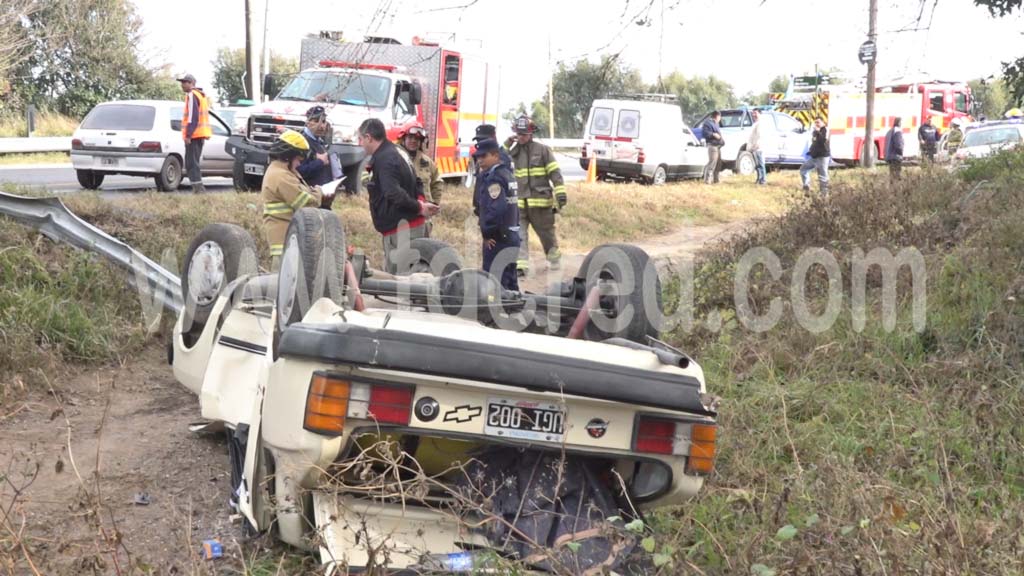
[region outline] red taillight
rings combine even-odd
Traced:
[[[673,447],[676,430],[676,421],[641,417],[637,429],[637,434],[635,444],[635,450],[639,452],[671,455],[673,452]]]
[[[642,453],[668,455],[687,456],[686,472],[690,474],[708,474],[713,471],[717,437],[717,429],[715,424],[711,423],[681,421],[649,416],[640,416],[637,423],[634,441],[634,451]]]
[[[83,143],[79,138],[78,140],[77,138],[72,140],[71,144],[73,150],[82,150],[83,148]]]
[[[644,152],[642,148],[638,148],[637,151],[637,162],[641,164],[645,162],[646,158]]]
[[[138,152],[152,152],[157,153],[162,152],[162,146],[160,142],[152,141],[147,141],[141,143],[138,147]]]
[[[398,387],[378,385],[370,385],[369,412],[372,418],[381,423],[408,425],[410,418],[414,389],[410,387]]]

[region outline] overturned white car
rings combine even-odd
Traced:
[[[397,277],[370,271],[360,257],[347,258],[341,221],[330,211],[303,208],[290,225],[279,273],[256,274],[254,242],[242,228],[223,224],[209,225],[191,244],[182,281],[185,309],[178,319],[168,353],[176,378],[199,396],[204,425],[228,430],[235,502],[252,531],[274,531],[282,541],[318,553],[331,570],[409,570],[415,573],[471,571],[505,561],[521,562],[535,570],[572,574],[605,568],[620,570],[634,545],[629,532],[619,529],[653,507],[680,503],[696,494],[714,465],[716,418],[699,366],[683,354],[655,340],[648,310],[660,305],[660,285],[646,254],[632,246],[606,245],[592,252],[576,278],[548,296],[504,291],[490,275],[461,268],[451,249],[435,241],[416,241],[409,247],[411,276]]]

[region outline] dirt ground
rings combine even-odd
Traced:
[[[222,435],[197,435],[187,429],[199,416],[198,399],[173,379],[162,344],[155,341],[144,353],[120,366],[83,371],[64,377],[51,376],[53,393],[34,393],[0,415],[0,508],[26,547],[21,548],[12,534],[0,532],[0,569],[19,574],[162,574],[233,573],[244,564],[241,526],[232,520],[228,502],[230,486],[227,445]],[[728,235],[743,223],[700,227],[686,226],[671,234],[651,238],[640,244],[658,262],[692,254],[706,242]],[[212,538],[221,541],[227,558],[210,562],[197,557],[203,540]],[[534,263],[535,274],[523,282],[522,288],[540,292],[549,278],[543,258]],[[559,275],[568,279],[575,273],[586,254],[566,254]]]

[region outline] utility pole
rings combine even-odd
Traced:
[[[270,0],[265,0],[264,26],[263,33],[263,61],[262,68],[263,78],[271,74],[271,53],[268,41],[268,26],[269,8]],[[271,97],[268,93],[268,98]]]
[[[869,42],[874,46],[873,53],[867,60],[867,87],[865,131],[864,146],[861,156],[861,165],[866,168],[873,168],[875,163],[875,152],[873,136],[874,114],[874,105],[875,99],[877,47],[876,43],[877,11],[877,0],[870,0],[869,9]]]
[[[555,124],[555,112],[553,102],[553,83],[554,73],[551,52],[551,38],[549,33],[548,43],[549,71],[548,102],[549,108],[549,138],[553,140],[554,138]]]
[[[254,44],[255,34],[252,17],[252,0],[245,0],[245,24],[246,30],[245,53],[246,85],[246,91],[249,98],[254,104],[261,102],[260,93],[261,84],[259,76],[259,64],[257,55],[254,52]]]

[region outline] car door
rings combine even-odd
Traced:
[[[234,160],[225,149],[226,140],[231,134],[231,128],[219,117],[211,111],[209,121],[212,133],[211,138],[204,144],[201,167],[204,175],[231,175]]]
[[[775,115],[777,134],[779,141],[779,158],[778,162],[791,164],[796,163],[801,163],[809,144],[809,134],[798,120],[788,115],[779,113]]]
[[[697,138],[693,131],[685,125],[682,130],[683,148],[683,159],[679,176],[682,178],[699,178],[703,176],[703,170],[708,161],[707,154],[707,149]]]

